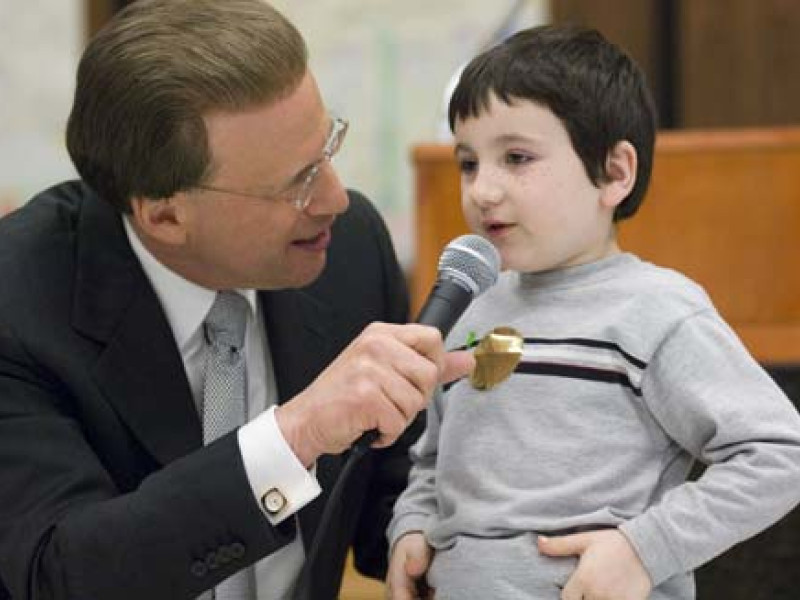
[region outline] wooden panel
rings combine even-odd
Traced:
[[[654,31],[661,8],[661,0],[607,0],[601,2],[582,0],[553,0],[551,4],[552,23],[557,24],[574,24],[596,28],[606,37],[629,52],[647,72],[658,68],[660,48]]]
[[[800,3],[794,0],[704,0],[680,2],[677,24],[680,38],[678,48],[681,74],[677,82],[678,123],[686,127],[708,127],[759,126],[800,123],[800,77],[797,72],[800,55]]]
[[[86,22],[87,38],[92,36],[110,19],[114,12],[115,7],[110,0],[85,0],[85,8]]]
[[[639,215],[620,225],[620,245],[658,264],[676,268],[704,285],[724,317],[735,327],[754,353],[763,360],[780,361],[800,357],[800,274],[796,262],[800,245],[800,129],[748,131],[663,133],[659,138],[651,189]]]
[[[467,227],[460,209],[460,176],[451,145],[431,145],[417,147],[413,152],[412,158],[416,180],[416,260],[410,283],[412,300],[412,314],[417,314],[427,294],[436,278],[438,259],[443,249],[450,240],[467,231]]]
[[[800,124],[800,78],[797,74],[797,62],[800,55],[800,2],[794,0],[615,0],[550,0],[554,23],[579,23],[597,28],[609,39],[627,49],[647,75],[658,106],[662,127],[749,127]]]
[[[645,74],[659,110],[659,118],[662,126],[673,127],[673,97],[672,66],[674,28],[672,24],[674,9],[674,0],[605,0],[598,2],[594,0],[551,0],[551,15],[553,24],[575,24],[595,28],[609,40],[624,49],[637,63]]]
[[[342,585],[339,596],[339,600],[382,600],[385,595],[385,588],[383,582],[369,578],[363,576],[356,571],[353,562],[352,553],[349,553],[346,564]]]
[[[759,361],[800,363],[800,271],[796,264],[800,249],[800,128],[667,132],[659,134],[652,183],[645,202],[637,216],[619,226],[621,247],[661,265],[676,268],[704,286],[721,312]],[[438,255],[450,239],[466,231],[460,209],[459,177],[450,145],[417,146],[413,154],[417,177],[417,262],[412,281],[413,303],[416,311],[435,280]]]
[[[134,0],[84,0],[86,20],[87,39],[91,37],[99,31],[111,18],[114,14],[132,2]]]

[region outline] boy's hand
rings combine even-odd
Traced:
[[[386,582],[386,600],[412,600],[433,598],[433,590],[426,586],[425,577],[432,559],[433,551],[426,541],[424,535],[420,532],[411,532],[402,536],[395,544],[391,553]]]
[[[578,556],[579,560],[577,568],[568,581],[562,592],[561,600],[646,600],[651,590],[652,586],[649,576],[638,556],[624,535],[616,529],[610,529],[551,538],[538,537],[538,548],[541,553],[552,557],[567,556]]]

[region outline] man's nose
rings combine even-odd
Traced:
[[[309,215],[318,216],[336,215],[345,211],[349,205],[349,198],[334,167],[329,161],[325,161],[321,166],[317,179],[313,185],[311,201],[305,210]]]

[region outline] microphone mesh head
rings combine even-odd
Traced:
[[[470,234],[461,236],[451,241],[444,250],[440,258],[438,268],[440,277],[454,279],[458,283],[466,287],[476,296],[480,295],[496,282],[500,268],[500,257],[495,247],[486,239],[477,235]]]

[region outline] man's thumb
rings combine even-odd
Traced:
[[[539,551],[543,554],[556,557],[579,556],[585,551],[589,544],[589,537],[582,533],[577,534],[555,537],[538,536],[537,543]]]

